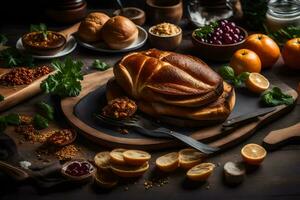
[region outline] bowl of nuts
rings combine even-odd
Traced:
[[[164,50],[173,50],[177,48],[180,44],[182,40],[182,31],[180,27],[176,25],[169,23],[162,23],[154,26],[150,27],[149,31],[149,39],[152,46],[159,49]]]
[[[234,22],[232,22],[225,20],[221,20],[219,21],[210,23],[210,24],[203,27],[197,29],[193,31],[192,36],[192,40],[193,44],[199,55],[206,59],[216,61],[227,61],[231,58],[235,51],[242,48],[246,38],[248,35],[247,31],[241,27],[237,26]]]

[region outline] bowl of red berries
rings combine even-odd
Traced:
[[[237,50],[242,48],[245,41],[245,39],[248,35],[246,30],[241,27],[237,26],[234,22],[231,22],[227,20],[222,20],[213,22],[205,26],[199,28],[193,31],[192,36],[192,41],[194,45],[200,56],[206,59],[216,61],[228,61],[234,53]]]

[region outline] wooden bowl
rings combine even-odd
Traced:
[[[229,61],[236,50],[243,48],[246,37],[247,39],[248,34],[246,30],[240,27],[237,27],[244,33],[244,37],[245,36],[243,40],[237,43],[231,44],[225,44],[219,45],[215,44],[211,44],[203,42],[198,39],[195,34],[195,30],[192,34],[192,41],[195,48],[199,55],[200,56],[206,59],[214,61]]]
[[[156,24],[164,22],[170,22],[168,23],[178,24],[182,17],[183,13],[183,7],[182,0],[146,0],[147,8],[147,19],[149,19],[152,24]]]
[[[156,26],[151,26],[148,31],[149,35],[149,40],[152,46],[158,49],[163,50],[173,50],[177,48],[180,44],[182,40],[182,30],[178,25],[179,30],[181,31],[177,33],[178,34],[167,36],[162,36],[154,34],[151,30]]]
[[[62,166],[61,170],[61,174],[66,178],[75,182],[85,182],[90,180],[94,178],[95,175],[97,170],[96,169],[91,163],[85,160],[73,160],[68,162],[67,162]],[[67,173],[66,174],[66,170],[69,165],[73,163],[74,162],[86,162],[90,164],[91,166],[90,173],[86,174],[87,175],[77,176],[73,176]]]
[[[145,13],[144,11],[138,8],[134,7],[127,7],[123,9],[123,13],[121,9],[116,10],[113,14],[116,16],[119,15],[126,17],[132,21],[137,25],[142,26],[145,22],[146,18]]]

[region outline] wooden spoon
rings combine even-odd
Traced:
[[[22,37],[22,42],[25,49],[30,52],[34,54],[47,56],[52,55],[53,55],[64,49],[70,36],[78,31],[78,30],[80,23],[77,23],[72,26],[68,28],[58,32],[50,31],[51,33],[56,35],[62,39],[59,41],[51,46],[36,46],[29,43],[29,42],[24,38],[30,34],[37,34],[36,32],[28,33],[23,36]]]
[[[3,171],[9,175],[9,176],[18,181],[22,181],[27,179],[28,177],[29,179],[29,174],[24,170],[18,167],[16,167],[4,161],[0,161],[0,170]]]

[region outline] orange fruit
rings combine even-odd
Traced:
[[[190,180],[197,181],[203,181],[207,180],[210,175],[212,174],[213,170],[215,167],[215,165],[211,163],[202,163],[198,165],[197,165],[192,168],[187,172],[187,176]]]
[[[113,150],[110,153],[110,161],[111,163],[120,164],[120,165],[122,164],[126,164],[126,163],[123,156],[123,152],[127,151],[127,149],[118,148]]]
[[[123,157],[126,164],[133,165],[142,165],[148,161],[149,159],[150,161],[151,156],[150,154],[144,151],[138,150],[128,150],[124,152],[123,153]]]
[[[265,149],[261,146],[257,144],[247,144],[242,148],[241,153],[242,156],[244,161],[245,162],[252,165],[257,165],[261,164],[265,157],[266,157],[267,153]]]
[[[156,159],[156,165],[161,171],[168,172],[173,171],[178,168],[179,164],[179,158],[178,160],[179,154],[177,152],[173,152],[162,156]]]
[[[253,51],[258,55],[261,61],[261,64],[262,68],[268,68],[274,65],[280,56],[280,49],[276,43],[276,42],[266,35],[262,34],[252,34],[246,38],[246,40],[244,44],[244,47]]]
[[[229,64],[234,70],[237,75],[241,74],[243,72],[255,72],[259,73],[261,70],[261,63],[260,59],[256,53],[248,49],[240,49],[235,52],[230,61],[230,64]]]
[[[143,175],[149,168],[149,164],[147,161],[145,164],[141,166],[125,165],[112,164],[111,167],[112,172],[117,175],[121,177],[138,177]]]
[[[300,69],[300,38],[295,38],[288,41],[287,41],[282,50],[282,56],[284,61],[287,66],[293,69]]]
[[[100,169],[105,170],[111,169],[110,168],[110,152],[106,151],[102,152],[101,152],[95,155],[94,160],[95,165]]]
[[[186,148],[188,149],[184,149],[180,151],[179,152],[179,165],[180,167],[185,169],[189,169],[202,162],[204,158],[204,154],[196,150],[191,148]]]
[[[245,83],[246,83],[246,87],[251,91],[257,93],[261,93],[269,88],[270,84],[267,78],[266,78],[262,75],[258,73],[250,73],[249,77],[248,78]]]

